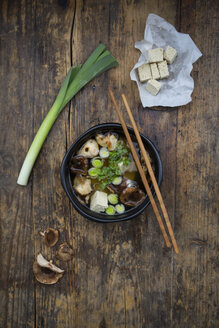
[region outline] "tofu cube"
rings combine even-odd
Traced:
[[[159,63],[158,62],[158,67],[160,75],[160,79],[168,78],[169,76],[168,66],[166,60],[163,61]]]
[[[152,49],[148,50],[148,62],[150,63],[154,63],[163,61],[163,49],[161,48],[154,48],[156,49]]]
[[[160,79],[160,74],[156,63],[152,63],[154,64],[150,64],[151,71],[152,77],[152,79],[157,80],[155,79]]]
[[[156,95],[157,95],[161,88],[161,83],[155,80],[152,79],[148,81],[146,86],[146,90],[150,93],[155,96]]]
[[[150,67],[149,64],[145,64],[141,65],[141,66],[137,68],[138,72],[138,74],[140,82],[145,82],[150,79],[152,78],[151,73]]]
[[[104,212],[105,210],[108,206],[108,202],[107,193],[99,191],[97,191],[91,196],[90,205],[90,209],[95,212]]]
[[[173,48],[170,46],[168,46],[164,53],[164,58],[167,62],[168,64],[172,64],[175,59],[177,56],[177,51]]]

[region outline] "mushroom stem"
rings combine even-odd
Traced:
[[[59,273],[63,273],[65,271],[52,264],[52,260],[48,261],[43,257],[41,253],[39,254],[38,254],[37,258],[37,262],[39,266],[47,268],[55,272]]]
[[[52,261],[48,261],[43,257],[41,253],[39,254],[38,254],[36,259],[33,264],[33,270],[36,280],[44,284],[55,284],[63,275],[64,271],[53,264],[52,265]]]

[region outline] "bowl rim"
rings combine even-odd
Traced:
[[[130,220],[138,216],[150,205],[150,201],[147,195],[145,199],[140,205],[129,210],[130,212],[132,209],[132,214],[124,215],[122,217],[118,215],[110,217],[105,218],[96,217],[105,213],[96,213],[90,210],[79,201],[73,191],[73,194],[71,194],[68,188],[66,180],[70,178],[70,173],[66,178],[66,171],[68,164],[69,160],[72,156],[72,151],[75,147],[82,139],[86,138],[89,134],[108,128],[113,130],[113,128],[120,129],[122,134],[124,134],[121,124],[117,123],[110,122],[108,123],[104,123],[98,124],[90,128],[80,135],[71,145],[67,151],[63,159],[61,166],[61,183],[68,197],[72,204],[79,214],[88,219],[96,222],[103,223],[112,223],[125,221]],[[140,135],[144,143],[146,142],[153,151],[154,155],[156,158],[158,168],[158,172],[157,181],[159,187],[162,180],[163,172],[161,159],[159,153],[157,149],[150,139],[140,133]],[[131,127],[127,126],[128,130],[131,135],[135,137],[134,131]],[[153,196],[155,196],[155,192],[153,186],[151,188]],[[95,214],[90,214],[85,211],[86,208],[88,212],[88,210]],[[73,190],[73,186],[71,189]]]

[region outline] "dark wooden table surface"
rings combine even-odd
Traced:
[[[217,116],[218,112],[218,2],[214,0],[164,0],[125,0],[103,0],[50,1],[36,0],[9,1],[1,0],[0,5],[0,106],[1,110],[0,123],[0,182],[1,188],[0,239],[0,327],[79,327],[104,328],[109,327],[190,328],[219,327],[218,296],[218,188]],[[148,136],[158,148],[163,162],[163,181],[161,189],[180,249],[180,255],[166,249],[151,207],[139,217],[131,221],[119,224],[99,224],[91,222],[80,216],[70,204],[60,182],[60,165],[64,154],[75,138],[92,126],[101,122],[119,121],[108,97],[108,88],[113,87],[118,100],[122,91],[126,94],[141,132]],[[134,48],[134,42],[143,39],[146,18],[149,13],[155,13],[166,19],[180,31],[189,34],[204,55],[194,66],[192,73],[195,85],[191,104],[177,108],[157,108],[152,110],[142,107],[136,84],[130,80],[129,73],[139,56],[139,52]],[[81,64],[96,47],[101,40],[121,63],[119,67],[104,74],[87,85],[64,110],[55,124],[41,151],[27,187],[17,186],[16,180],[26,152],[45,115],[48,111],[71,64]],[[74,256],[71,262],[62,266],[67,272],[55,286],[44,286],[34,280],[32,266],[35,256],[41,251],[46,258],[53,259],[55,251],[43,245],[39,232],[49,227],[56,227],[61,232],[61,241],[67,241],[73,248]],[[129,120],[125,114],[127,125]]]

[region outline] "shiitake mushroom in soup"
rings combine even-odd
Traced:
[[[79,199],[84,205],[89,207],[93,211],[98,213],[103,212],[109,215],[121,214],[131,208],[140,205],[144,200],[146,196],[140,175],[137,169],[134,161],[126,138],[122,135],[117,134],[113,132],[108,132],[103,134],[99,133],[85,142],[75,155],[72,157],[69,169],[71,173],[73,187],[77,194]],[[133,142],[146,174],[147,172],[137,143]]]

